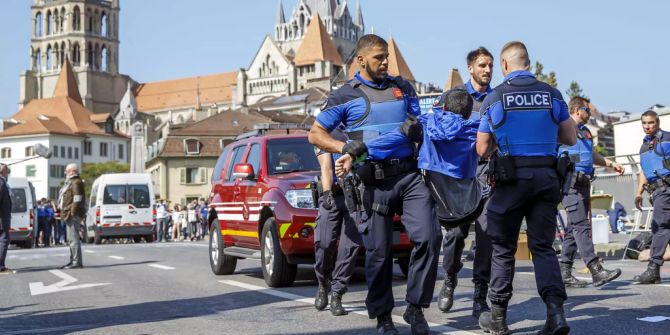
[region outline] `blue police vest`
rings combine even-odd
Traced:
[[[575,163],[575,170],[578,172],[582,172],[586,174],[592,174],[594,170],[593,167],[593,139],[591,133],[586,126],[578,126],[577,131],[577,143],[572,146],[561,146],[559,152],[567,152],[570,157]]]
[[[670,169],[668,169],[668,164],[664,163],[666,159],[670,159],[670,133],[665,131],[659,130],[655,136],[648,141],[645,139],[640,150],[640,162],[644,176],[645,176],[648,182],[654,182],[660,177],[664,177],[670,175]]]
[[[529,85],[520,85],[514,84],[512,79],[494,89],[501,96],[502,116],[497,124],[493,122],[498,118],[491,114],[491,127],[500,150],[500,155],[521,156],[554,156],[557,152],[558,143],[557,139],[559,123],[554,114],[553,109],[551,86],[545,83],[533,79]]]
[[[404,122],[407,117],[407,104],[405,101],[402,90],[396,85],[390,85],[382,89],[374,88],[364,84],[357,80],[353,80],[348,83],[355,89],[361,92],[366,102],[366,111],[364,115],[350,124],[345,131],[350,139],[355,140],[368,141],[388,132],[396,129]]]

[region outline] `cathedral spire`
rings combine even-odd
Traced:
[[[278,26],[280,24],[284,24],[285,22],[285,17],[282,0],[279,0],[277,12],[277,18],[276,18]]]
[[[357,26],[361,27],[364,32],[364,24],[362,12],[361,7],[360,0],[358,0],[357,6],[355,19],[354,22]]]

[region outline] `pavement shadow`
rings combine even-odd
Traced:
[[[45,311],[35,311],[4,317],[0,326],[0,334],[15,333],[30,334],[32,330],[41,334],[66,334],[91,330],[108,327],[138,324],[212,315],[231,310],[236,310],[285,301],[284,299],[263,294],[257,294],[251,299],[249,291],[241,291],[206,297],[146,302],[121,306],[94,308],[82,310],[49,312]],[[58,324],[59,328],[49,332],[48,328]]]
[[[89,269],[106,268],[121,266],[139,265],[144,264],[156,263],[159,261],[150,260],[146,261],[132,262],[122,263],[104,264],[88,266],[84,263],[84,269],[73,269],[73,271]],[[22,273],[27,273],[44,271],[53,270],[61,270],[61,266],[55,266],[49,265],[51,266],[44,266],[32,267],[16,269],[17,274]]]

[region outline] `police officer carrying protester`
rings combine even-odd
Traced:
[[[434,205],[429,192],[417,170],[417,163],[413,156],[414,146],[397,128],[406,120],[408,114],[420,115],[420,108],[417,96],[411,84],[399,77],[388,76],[388,43],[379,36],[371,34],[359,38],[356,60],[361,69],[351,81],[331,93],[327,102],[310,131],[309,139],[311,143],[328,152],[345,154],[335,162],[337,176],[343,176],[349,172],[352,161],[357,162],[356,173],[364,183],[363,202],[364,211],[356,213],[357,226],[366,249],[366,277],[368,288],[366,304],[370,318],[377,318],[377,334],[398,334],[392,320],[391,314],[394,304],[392,288],[393,266],[391,252],[393,216],[397,213],[402,216],[402,221],[414,246],[410,256],[406,300],[408,304],[403,317],[409,323],[413,334],[429,334],[430,330],[422,309],[427,308],[432,300],[437,271],[441,231],[436,219]],[[379,135],[394,131],[396,136],[390,140],[401,139],[401,143],[390,150],[380,150],[373,146],[366,146],[367,142]],[[349,141],[343,142],[332,138],[329,133],[340,124],[344,125]]]
[[[339,157],[339,154],[332,154],[318,149],[317,156],[321,169],[321,186],[322,192],[319,198],[318,205],[319,212],[316,220],[315,235],[315,271],[319,285],[315,301],[315,308],[320,311],[325,309],[328,304],[328,294],[331,293],[330,300],[330,311],[332,315],[339,316],[348,314],[341,304],[342,296],[346,293],[348,283],[355,267],[355,262],[362,240],[355,223],[346,206],[342,185],[337,182],[334,170],[334,157]],[[337,128],[330,134],[335,138],[346,141],[346,136]]]
[[[612,167],[621,175],[624,171],[624,167],[604,157],[593,150],[593,137],[586,125],[591,115],[587,99],[576,96],[570,99],[568,106],[571,118],[577,125],[577,143],[572,146],[562,146],[559,150],[559,154],[566,152],[575,164],[575,171],[568,194],[564,195],[562,203],[567,213],[568,221],[562,246],[560,265],[562,278],[566,287],[584,287],[589,283],[577,279],[571,274],[574,260],[578,250],[582,259],[588,268],[593,278],[593,285],[598,287],[619,277],[621,273],[620,269],[610,270],[604,269],[600,260],[595,254],[593,241],[591,237],[590,206],[591,180],[593,179],[594,165]]]
[[[645,111],[640,118],[645,135],[640,151],[640,159],[641,171],[639,177],[639,185],[635,199],[636,208],[641,209],[642,203],[642,195],[645,190],[650,193],[650,200],[653,206],[653,213],[651,255],[646,271],[634,277],[633,281],[643,284],[657,284],[661,282],[660,269],[664,262],[663,256],[667,246],[670,242],[670,222],[668,218],[670,214],[670,170],[670,133],[660,129],[660,121],[657,113],[653,111]]]
[[[453,299],[454,291],[457,285],[458,273],[463,267],[461,259],[467,236],[471,226],[471,222],[465,222],[461,226],[447,230],[443,242],[443,265],[445,272],[444,282],[438,298],[438,308],[444,312],[449,311],[453,305]],[[473,266],[473,281],[474,285],[473,306],[473,316],[478,319],[481,313],[490,309],[485,301],[490,277],[491,257],[491,243],[485,232],[486,228],[486,216],[483,212],[475,221],[475,250]],[[467,56],[467,65],[471,78],[466,83],[455,88],[466,90],[473,100],[472,110],[477,112],[476,118],[479,118],[479,110],[485,98],[492,90],[490,86],[494,57],[486,48],[480,47],[469,52]],[[486,178],[486,171],[488,167],[485,160],[481,162],[478,167],[477,175]],[[446,91],[440,98],[436,105],[440,107],[445,105],[447,94],[451,91]]]
[[[486,97],[481,108],[482,118],[477,136],[477,152],[483,157],[491,156],[492,164],[490,171],[494,180],[494,190],[487,206],[487,233],[491,239],[493,250],[489,296],[492,311],[482,313],[479,322],[482,329],[495,335],[511,333],[507,325],[507,307],[513,291],[512,284],[515,268],[515,255],[520,227],[523,219],[526,218],[529,248],[532,254],[538,291],[547,307],[547,318],[541,334],[568,334],[569,328],[563,309],[563,303],[567,298],[556,255],[552,245],[555,238],[557,206],[560,201],[559,174],[557,170],[557,144],[575,145],[576,141],[575,126],[559,91],[538,80],[529,72],[530,60],[524,43],[514,41],[506,44],[501,51],[501,67],[505,81]]]
[[[7,180],[11,171],[7,164],[0,163],[0,275],[14,273],[14,271],[6,267],[5,262],[8,249],[10,242],[11,216],[12,203],[10,189]]]
[[[65,184],[60,188],[58,202],[61,213],[61,219],[65,222],[70,250],[70,262],[61,268],[67,269],[80,268],[83,267],[81,247],[80,234],[79,235],[80,226],[85,216],[85,194],[84,184],[79,175],[79,169],[76,163],[71,163],[67,165],[65,170],[66,178]]]

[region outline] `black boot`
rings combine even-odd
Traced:
[[[454,291],[457,285],[457,275],[451,275],[447,274],[444,280],[444,282],[438,298],[438,307],[440,311],[444,312],[448,312],[452,308],[453,304],[453,297]]]
[[[657,284],[661,283],[660,270],[660,266],[657,264],[650,261],[647,270],[640,275],[635,276],[632,281],[642,284]]]
[[[489,312],[491,311],[487,303],[487,299],[488,285],[485,283],[475,283],[473,298],[473,309],[472,316],[479,320],[480,315],[484,312]]]
[[[547,319],[543,328],[537,335],[564,335],[569,333],[570,328],[565,317],[563,306],[563,298],[551,296],[548,296],[545,302],[547,310]]]
[[[430,329],[424,316],[421,306],[411,304],[408,305],[404,314],[403,319],[410,325],[411,333],[414,335],[425,335],[430,334]]]
[[[506,319],[507,307],[493,304],[491,306],[491,311],[482,312],[479,318],[479,325],[482,330],[487,333],[491,333],[493,335],[507,335],[512,333],[509,329],[507,325]]]
[[[567,263],[559,262],[560,266],[561,274],[565,287],[582,288],[588,285],[587,281],[582,281],[576,278],[572,274],[572,263]]]
[[[588,268],[592,275],[593,281],[593,286],[597,287],[601,286],[617,278],[621,275],[621,269],[608,270],[603,268],[602,264],[599,259],[595,259],[588,264]]]
[[[391,314],[392,313],[388,312],[377,317],[377,334],[380,335],[399,335],[399,334],[393,323]]]
[[[319,284],[319,285],[315,299],[314,305],[317,310],[320,311],[324,310],[328,304],[329,283],[324,284]]]
[[[341,302],[342,296],[342,295],[335,292],[331,293],[330,307],[330,311],[333,316],[339,316],[346,315],[347,313],[345,309],[343,307]]]

